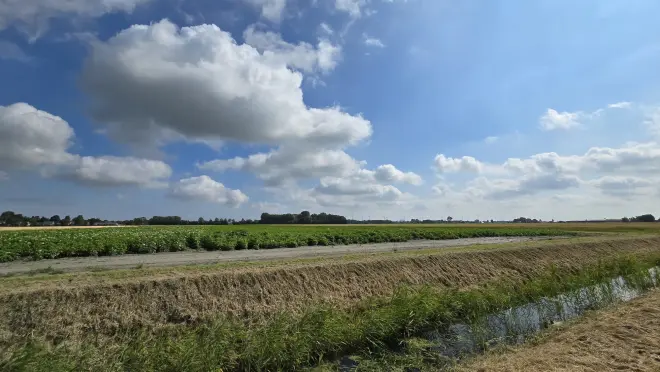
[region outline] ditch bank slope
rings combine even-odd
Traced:
[[[457,371],[576,371],[660,371],[660,289],[650,293],[629,303],[621,304],[614,308],[600,310],[589,314],[587,318],[552,331],[537,342],[528,344],[500,353],[478,357],[456,368]]]
[[[28,335],[49,342],[66,339],[68,343],[82,342],[87,337],[102,337],[137,329],[157,329],[164,326],[194,324],[221,314],[231,314],[241,318],[255,320],[278,311],[300,312],[311,305],[326,302],[345,307],[367,298],[388,295],[403,284],[464,287],[504,278],[515,279],[531,278],[550,266],[577,271],[584,266],[622,255],[642,255],[660,252],[660,237],[650,237],[580,242],[561,241],[512,248],[423,255],[394,255],[349,261],[319,262],[287,267],[227,268],[201,273],[190,272],[176,277],[137,279],[87,285],[75,282],[43,289],[32,287],[28,290],[3,290],[0,296],[0,347],[9,346],[18,339],[25,339]]]

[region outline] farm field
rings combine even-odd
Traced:
[[[115,229],[42,229],[15,231],[0,231],[0,263],[23,259],[35,260],[68,257],[103,256],[165,252],[177,252],[189,250],[225,251],[252,249],[294,248],[308,246],[326,246],[410,241],[415,240],[438,240],[468,238],[525,236],[554,236],[575,234],[559,227],[513,226],[462,226],[458,227],[394,225],[380,226],[270,226],[253,225],[249,226],[203,226],[139,227]]]
[[[468,246],[493,245],[528,242],[542,240],[568,238],[549,236],[510,236],[506,237],[465,238],[437,240],[415,240],[403,242],[355,244],[351,245],[311,246],[300,248],[285,248],[262,250],[249,249],[245,250],[233,250],[224,252],[195,250],[190,250],[178,252],[165,252],[157,254],[130,254],[107,256],[74,257],[53,259],[15,261],[0,263],[0,276],[36,273],[43,272],[71,272],[80,271],[122,269],[139,267],[144,268],[189,265],[205,265],[221,263],[265,261],[310,258],[320,259],[335,256],[375,254],[386,252],[394,252],[414,250],[443,249],[455,249]]]
[[[387,348],[388,341],[407,335],[423,326],[496,308],[614,275],[636,272],[660,261],[660,237],[653,234],[592,236],[444,249],[380,253],[369,255],[247,264],[235,263],[203,267],[115,270],[96,272],[9,277],[0,279],[0,363],[0,369],[34,371],[83,370],[113,371],[128,370],[206,371],[211,370],[290,370],[313,366],[321,360],[331,360],[350,349],[373,354]]]
[[[0,231],[0,242],[11,242],[15,250],[0,249],[15,255],[14,259],[43,259],[27,262],[6,261],[0,268],[45,264],[48,268],[28,266],[17,274],[0,278],[0,369],[14,371],[127,370],[184,371],[300,370],[324,365],[336,371],[336,360],[349,351],[372,355],[387,351],[392,343],[432,325],[472,316],[619,275],[632,275],[660,263],[660,238],[656,224],[568,224],[504,225],[399,226],[227,226],[131,227],[111,229]],[[239,260],[220,262],[159,267],[147,265],[93,268],[68,273],[57,269],[56,262],[196,255],[241,256]],[[142,253],[169,251],[168,247],[183,247],[175,252],[152,255],[123,255],[136,247],[152,247]],[[100,247],[127,247],[110,257],[83,257],[103,254]],[[207,251],[202,242],[218,244]],[[45,253],[56,254],[57,259],[51,261]],[[19,248],[27,243],[32,249]]]

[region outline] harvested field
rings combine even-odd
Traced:
[[[660,371],[660,290],[655,290],[645,296],[619,306],[590,313],[582,320],[566,324],[549,332],[534,342],[499,353],[478,357],[456,368],[459,371],[566,371],[576,372],[585,371]]]
[[[337,261],[302,263],[292,266],[228,267],[197,273],[190,271],[165,276],[121,279],[117,277],[106,282],[75,282],[76,276],[66,276],[61,280],[55,278],[23,287],[15,285],[20,278],[4,278],[0,293],[0,342],[4,347],[27,335],[43,340],[66,340],[70,343],[83,342],[85,337],[104,338],[121,332],[139,329],[156,329],[170,325],[196,323],[223,314],[254,320],[281,310],[299,314],[311,305],[323,302],[344,308],[369,297],[389,295],[402,284],[429,285],[440,287],[465,287],[498,279],[523,279],[532,277],[551,266],[578,272],[584,266],[623,255],[657,254],[660,249],[660,237],[645,237],[610,240],[599,239],[577,243],[569,241],[535,242],[513,248],[491,249],[421,255],[391,255],[381,258],[377,256],[349,261]]]

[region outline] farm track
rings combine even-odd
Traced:
[[[631,371],[648,372],[660,370],[660,290],[655,290],[645,296],[613,308],[605,309],[591,313],[584,319],[567,324],[546,334],[537,341],[496,353],[475,358],[458,367],[457,371],[569,371],[573,372],[600,371]]]
[[[301,313],[318,303],[328,303],[341,308],[350,307],[365,299],[390,295],[403,284],[462,288],[502,279],[521,280],[539,275],[551,265],[564,270],[577,271],[586,266],[625,255],[642,256],[660,252],[660,236],[644,237],[600,238],[589,241],[568,239],[553,241],[538,241],[471,250],[466,247],[456,251],[440,249],[434,252],[425,251],[421,254],[401,252],[339,260],[328,259],[298,263],[293,265],[230,266],[198,271],[169,269],[164,273],[141,277],[131,277],[129,273],[143,270],[117,271],[119,275],[105,281],[94,281],[85,273],[56,275],[27,285],[22,277],[10,277],[0,280],[0,347],[9,347],[28,335],[39,340],[63,340],[74,345],[89,342],[86,337],[93,337],[96,343],[136,329],[158,330],[164,327],[198,324],[222,314],[230,314],[253,322],[281,311]]]
[[[356,245],[316,246],[289,248],[282,248],[267,250],[250,250],[219,252],[215,251],[166,252],[153,254],[131,254],[116,256],[66,258],[34,261],[16,261],[5,263],[0,263],[0,275],[12,275],[30,272],[47,270],[71,272],[104,269],[122,269],[139,267],[152,267],[219,263],[223,262],[292,259],[312,257],[340,256],[348,254],[414,250],[434,248],[446,248],[485,244],[499,244],[523,242],[548,239],[548,237],[490,237],[486,238],[469,238],[446,240],[418,240],[406,242],[365,244]]]

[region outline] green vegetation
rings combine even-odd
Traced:
[[[433,240],[478,237],[562,235],[569,234],[557,228],[497,227],[463,227],[459,228],[445,227],[377,226],[343,227],[307,226],[278,227],[272,226],[225,226],[172,226],[162,227],[87,229],[30,230],[0,232],[0,261],[6,262],[24,258],[37,260],[51,258],[112,255],[183,251],[189,249],[217,250],[264,249],[321,245],[360,244],[390,242],[402,242],[419,239],[429,239]]]
[[[516,281],[503,280],[465,290],[424,287],[403,287],[390,297],[373,299],[350,309],[341,309],[329,306],[310,307],[304,314],[296,315],[286,312],[276,314],[264,321],[257,322],[219,315],[215,320],[199,323],[191,319],[181,319],[180,324],[154,331],[134,330],[118,331],[109,342],[91,342],[73,347],[64,343],[51,348],[28,337],[22,345],[13,345],[12,352],[6,353],[0,363],[0,369],[10,371],[115,370],[172,371],[296,370],[326,363],[347,354],[356,354],[376,359],[381,355],[386,355],[405,338],[414,336],[425,330],[438,328],[454,322],[472,322],[489,313],[591,285],[603,283],[619,275],[626,277],[633,286],[642,290],[652,286],[647,269],[660,264],[660,253],[636,257],[623,257],[571,272],[551,267],[541,274],[528,280]]]

